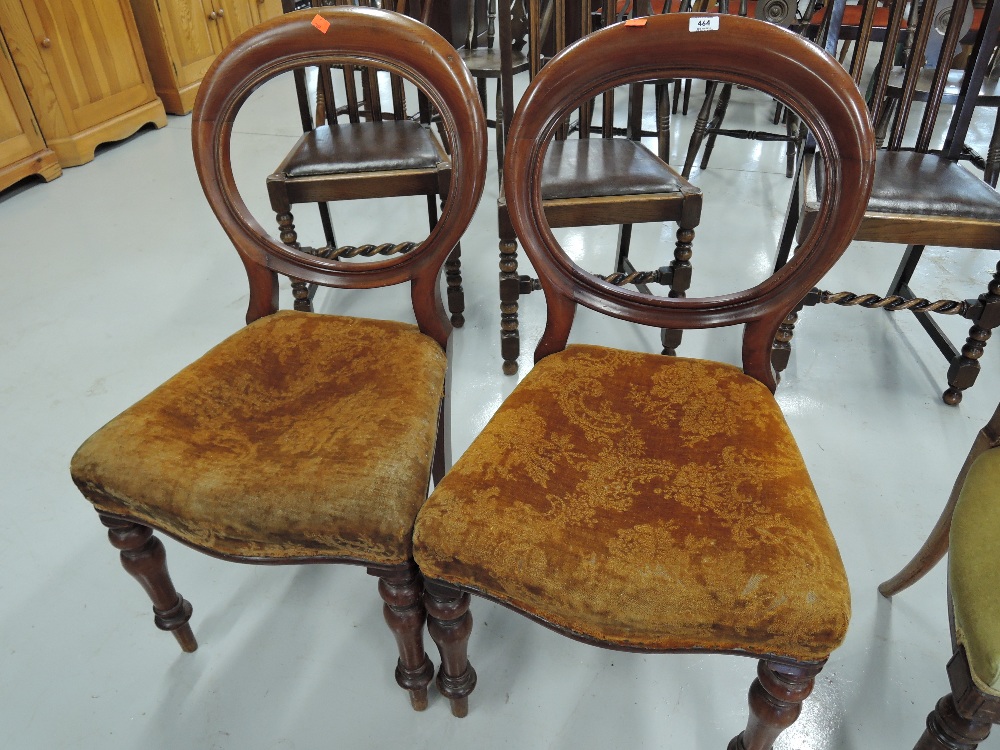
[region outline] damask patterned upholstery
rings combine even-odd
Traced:
[[[949,581],[954,613],[956,640],[965,647],[972,676],[979,688],[988,693],[1000,696],[1000,589],[997,585],[998,559],[1000,552],[1000,448],[993,448],[980,455],[970,468],[954,511],[950,536]]]
[[[655,650],[690,649],[737,650],[757,655],[779,655],[807,661],[824,659],[843,641],[849,620],[850,596],[843,563],[799,451],[773,396],[764,385],[726,364],[576,345],[540,360],[422,507],[415,530],[414,557],[427,578],[439,578],[495,598],[578,635],[626,647]]]
[[[446,368],[446,356],[439,345],[410,324],[293,312],[277,312],[243,328],[103,427],[83,444],[72,460],[72,478],[98,511],[121,515],[161,529],[184,541],[219,554],[263,558],[346,557],[387,564],[405,563],[410,557],[413,520],[427,492]]]

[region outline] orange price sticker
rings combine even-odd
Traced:
[[[633,18],[625,21],[625,26],[631,26],[638,27],[645,26],[647,22],[647,18]]]
[[[323,34],[327,33],[331,25],[331,23],[320,15],[316,14],[310,23]]]

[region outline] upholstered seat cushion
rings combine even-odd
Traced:
[[[901,213],[997,221],[1000,214],[1000,195],[978,176],[970,172],[959,164],[932,154],[902,151],[879,151],[874,182],[867,209],[869,213]]]
[[[807,660],[822,660],[843,640],[849,620],[850,593],[839,553],[800,454],[774,398],[765,386],[726,364],[575,345],[540,361],[518,386],[423,506],[415,528],[414,556],[426,576],[468,587],[576,634],[620,646],[656,650],[687,649],[739,650],[759,655],[774,654]]]
[[[980,455],[970,468],[954,512],[950,536],[949,579],[954,612],[957,640],[964,645],[974,680],[984,691],[1000,695],[1000,588],[996,585],[1000,572],[1000,448],[994,448]]]
[[[641,144],[622,138],[605,139],[601,138],[574,139],[554,140],[550,143],[543,166],[541,191],[543,199],[585,198],[602,196],[635,195],[650,193],[679,192],[682,178]]]
[[[409,120],[380,122],[346,123],[332,126],[324,125],[303,134],[287,157],[280,170],[290,177],[305,177],[318,175],[429,168],[434,168],[441,158],[430,130],[418,123]]]
[[[82,445],[72,460],[72,479],[99,510],[147,523],[199,547],[224,555],[270,558],[342,556],[375,563],[402,563],[410,557],[413,520],[427,493],[446,367],[442,348],[410,324],[279,311],[239,331],[99,430]]]

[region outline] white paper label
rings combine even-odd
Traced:
[[[717,14],[711,16],[693,17],[689,19],[689,32],[716,31],[720,29],[720,16]]]

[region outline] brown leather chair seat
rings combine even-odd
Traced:
[[[379,122],[350,123],[320,126],[302,135],[286,160],[284,172],[289,177],[300,177],[361,172],[433,168],[441,158],[430,131],[419,123],[409,120],[391,120]]]
[[[546,155],[542,177],[542,196],[543,200],[654,193],[679,192],[681,184],[688,184],[676,172],[639,143],[626,139],[587,138],[552,141]]]

